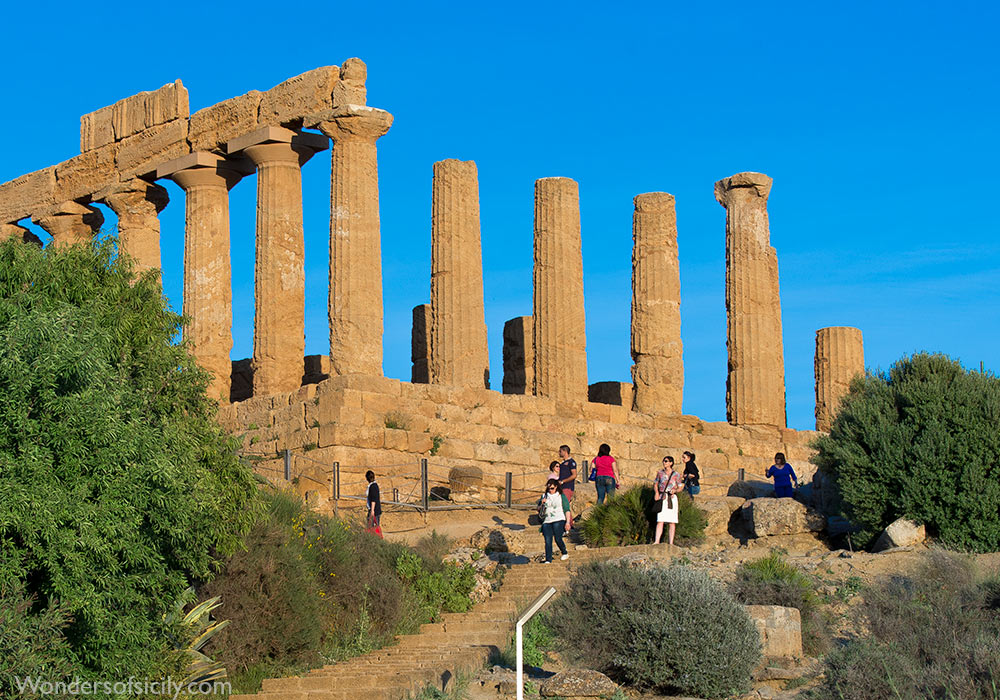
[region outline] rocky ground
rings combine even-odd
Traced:
[[[833,548],[821,533],[811,532],[754,537],[751,528],[741,527],[738,518],[734,518],[735,526],[696,545],[676,547],[674,555],[679,562],[703,570],[716,580],[725,583],[732,580],[740,564],[765,556],[774,549],[780,549],[789,561],[814,578],[835,642],[842,641],[857,633],[851,626],[851,608],[860,602],[860,593],[865,586],[887,576],[909,572],[919,565],[926,544],[893,548],[877,554]],[[456,561],[472,561],[481,570],[539,560],[542,556],[543,540],[530,512],[497,510],[442,511],[425,515],[415,513],[390,515],[385,518],[386,537],[415,542],[433,530],[454,539],[451,558]],[[746,698],[793,698],[812,686],[819,667],[818,660],[804,658],[782,667],[772,666],[759,672],[754,692]],[[501,700],[514,695],[516,689],[512,672],[500,666],[482,671],[468,683],[468,700]],[[546,679],[569,668],[559,653],[549,652],[543,668],[528,670],[529,689],[537,691]],[[999,553],[976,557],[984,573],[1000,571]],[[569,539],[570,555],[587,547],[574,530]],[[638,692],[622,690],[626,696],[639,698]]]

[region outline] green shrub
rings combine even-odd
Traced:
[[[659,507],[660,502],[654,501],[652,486],[642,485],[618,492],[603,504],[594,506],[588,516],[577,523],[588,546],[600,547],[643,544],[652,540],[655,523],[655,508]],[[680,507],[674,543],[682,544],[686,541],[697,541],[703,539],[707,518],[686,493],[678,495]],[[665,533],[661,541],[666,541]]]
[[[540,667],[546,662],[545,651],[552,649],[555,641],[555,635],[548,621],[547,613],[538,613],[525,624],[522,631],[522,657],[524,665]],[[513,634],[506,650],[499,655],[494,661],[498,664],[512,669],[516,667],[516,638]]]
[[[815,656],[826,652],[830,647],[830,636],[826,619],[822,613],[819,600],[815,592],[815,583],[811,578],[786,560],[780,552],[773,550],[768,556],[741,564],[736,571],[736,577],[730,586],[730,591],[741,603],[749,605],[773,605],[797,608],[800,612],[804,653]]]
[[[184,343],[176,343],[183,321],[166,306],[156,271],[146,272],[136,281],[128,259],[117,258],[113,238],[92,246],[41,249],[8,239],[0,248],[0,582],[21,584],[40,609],[50,609],[56,600],[71,619],[65,629],[66,646],[55,648],[82,679],[148,677],[163,673],[171,663],[164,616],[191,581],[209,578],[219,559],[235,550],[256,516],[254,477],[235,455],[237,444],[214,420],[216,405],[205,396],[209,375],[197,366]]]
[[[441,563],[443,536],[433,534],[424,540],[424,552],[438,551],[429,557],[399,543],[391,543],[368,534],[360,524],[321,516],[309,510],[298,495],[291,492],[263,491],[268,513],[247,536],[245,550],[231,556],[218,576],[199,590],[198,597],[222,596],[221,614],[232,622],[207,646],[207,653],[228,666],[236,692],[255,692],[264,677],[300,672],[325,660],[342,659],[359,655],[391,642],[393,634],[413,632],[419,625],[437,618],[442,611],[459,612],[471,607],[469,595],[476,581],[473,567]]]
[[[603,672],[618,682],[662,693],[714,698],[745,692],[750,688],[751,672],[762,656],[757,629],[744,608],[706,574],[681,566],[666,568],[633,568],[623,564],[593,563],[581,567],[570,582],[569,593],[554,601],[548,620],[568,654],[586,666]]]
[[[872,373],[854,380],[835,417],[830,434],[816,440],[817,464],[837,482],[847,517],[861,528],[854,540],[864,546],[892,521],[902,516],[927,525],[929,533],[948,546],[976,551],[1000,551],[1000,432],[995,428],[1000,420],[1000,380],[996,376],[967,371],[944,355],[917,354],[900,359],[887,373]]]
[[[916,574],[907,576],[896,575],[883,584],[868,589],[856,613],[855,626],[868,630],[866,638],[850,643],[826,657],[825,680],[813,696],[818,700],[877,700],[901,698],[943,698],[949,700],[996,700],[1000,695],[1000,612],[991,607],[991,584],[977,584],[974,568],[969,560],[962,556],[938,551],[930,553]]]
[[[453,539],[434,530],[429,534],[423,537],[413,546],[414,550],[423,557],[428,568],[433,571],[441,569],[443,559],[450,551]]]
[[[42,696],[29,692],[20,695],[17,679],[35,677],[54,682],[69,678],[73,673],[73,667],[69,660],[68,645],[63,633],[69,620],[66,612],[57,603],[40,610],[34,610],[34,600],[26,594],[24,585],[18,581],[12,584],[0,583],[0,697],[13,697],[36,698]]]

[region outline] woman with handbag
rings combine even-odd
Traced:
[[[616,489],[622,485],[619,473],[616,466],[616,461],[610,454],[610,446],[606,444],[600,444],[598,454],[593,461],[595,472],[595,484],[597,495],[597,505],[603,504],[606,497],[614,496]]]
[[[662,467],[657,473],[654,483],[654,499],[662,504],[656,518],[656,526],[653,544],[659,544],[662,536],[664,523],[669,523],[668,536],[668,544],[673,545],[674,541],[676,525],[679,519],[679,502],[677,494],[682,490],[681,475],[674,470],[674,459],[670,456],[665,456],[662,463]]]
[[[546,491],[538,501],[538,514],[542,524],[541,529],[545,543],[545,563],[552,563],[554,539],[561,553],[561,560],[568,560],[568,552],[563,539],[563,533],[569,531],[568,518],[570,507],[568,500],[562,493],[562,488],[558,479],[549,479],[546,485]]]
[[[372,470],[368,470],[365,475],[366,480],[368,484],[366,495],[367,516],[366,519],[366,531],[379,537],[384,539],[380,525],[381,514],[382,512],[379,486],[375,480],[375,475]]]

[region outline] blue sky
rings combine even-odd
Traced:
[[[1000,11],[995,3],[623,3],[362,3],[283,6],[267,3],[90,4],[16,3],[3,11],[13,43],[3,54],[1,130],[8,135],[0,165],[0,182],[78,154],[79,115],[181,77],[190,93],[192,111],[253,89],[264,90],[298,73],[357,55],[368,63],[368,104],[393,112],[396,124],[379,143],[387,376],[409,379],[410,308],[429,299],[431,166],[443,158],[474,159],[480,174],[485,292],[493,384],[500,386],[503,321],[531,312],[533,181],[546,176],[570,176],[580,183],[590,381],[630,380],[629,319],[632,197],[644,191],[667,191],[677,196],[685,366],[685,412],[710,420],[725,419],[724,210],[713,200],[713,181],[743,170],[763,171],[775,179],[770,201],[771,241],[779,256],[789,426],[813,428],[813,334],[824,325],[852,325],[863,329],[867,365],[880,368],[915,350],[942,351],[970,366],[1000,367],[1000,225],[996,214],[1000,68],[995,41]],[[328,352],[326,313],[328,249],[329,152],[317,155],[304,169],[307,288],[307,353]],[[255,178],[246,178],[232,191],[235,359],[252,355]],[[161,216],[165,290],[177,309],[181,306],[183,192],[170,183],[171,203]]]

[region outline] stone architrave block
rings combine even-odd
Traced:
[[[188,144],[188,125],[186,121],[178,120],[165,124],[152,127],[134,136],[129,137],[117,143],[115,160],[121,179],[126,180],[136,176],[145,175],[162,163],[187,155],[190,151]]]
[[[761,638],[762,652],[765,657],[789,658],[802,656],[801,618],[799,610],[789,607],[758,605],[747,605],[745,608],[756,626]]]
[[[36,214],[41,210],[55,204],[55,167],[51,167],[32,172],[0,185],[0,223],[11,223]]]
[[[55,192],[56,199],[60,201],[87,198],[102,189],[115,184],[120,180],[115,165],[115,146],[108,145],[88,151],[55,166],[56,187]]]
[[[338,66],[324,66],[291,78],[270,89],[262,94],[259,109],[258,124],[263,125],[284,126],[290,128],[297,128],[301,127],[304,116],[326,111],[333,108],[333,92],[339,80],[340,71]]]
[[[85,115],[81,116],[81,154],[138,134],[147,129],[174,121],[185,121],[189,115],[189,95],[181,81],[177,80],[154,91],[142,92]]]
[[[264,94],[259,91],[251,91],[243,95],[229,99],[198,111],[190,117],[188,137],[193,151],[217,151],[231,140],[255,130],[258,126],[259,109]]]

